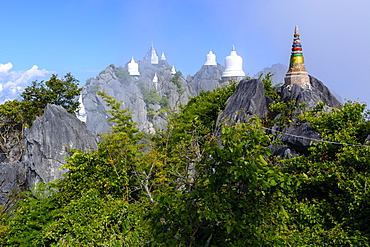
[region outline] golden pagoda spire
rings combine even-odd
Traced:
[[[304,59],[302,50],[302,46],[300,40],[300,36],[298,26],[295,26],[295,29],[293,42],[289,68],[285,78],[285,84],[288,85],[297,84],[306,89],[310,88],[309,78],[305,68]]]

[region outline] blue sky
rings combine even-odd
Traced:
[[[217,62],[224,65],[224,57],[229,55],[232,44],[243,58],[243,68],[246,73],[253,76],[257,72],[276,63],[288,65],[295,24],[299,25],[307,72],[322,81],[343,98],[363,102],[370,104],[370,1],[366,0],[339,1],[329,0],[192,0],[136,0],[132,1],[120,0],[66,0],[60,1],[40,0],[2,1],[0,8],[1,37],[0,42],[0,97],[11,98],[23,87],[27,86],[32,80],[48,78],[52,72],[61,75],[71,72],[83,85],[88,78],[94,77],[109,64],[124,65],[133,55],[135,59],[142,59],[149,48],[152,41],[158,53],[165,52],[168,61],[185,75],[194,75],[205,62],[205,56],[211,48],[217,56]]]

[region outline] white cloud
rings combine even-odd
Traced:
[[[32,81],[40,79],[44,79],[45,77],[50,76],[53,72],[42,69],[40,70],[37,65],[33,65],[29,70],[23,71],[12,71],[13,64],[9,62],[5,64],[0,64],[0,104],[8,100],[12,100],[20,97],[20,95],[24,88],[30,85]]]
[[[0,64],[0,73],[6,73],[10,71],[8,70],[11,70],[13,66],[12,63],[8,62],[7,64]]]

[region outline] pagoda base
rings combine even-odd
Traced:
[[[307,72],[303,71],[299,71],[297,72],[288,72],[285,77],[284,79],[285,83],[285,85],[292,86],[293,84],[297,84],[303,88],[304,89],[311,89],[310,80]]]

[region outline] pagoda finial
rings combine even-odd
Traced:
[[[295,26],[293,43],[292,48],[289,69],[284,80],[285,80],[285,84],[288,85],[297,84],[304,88],[309,89],[310,87],[309,78],[305,68],[304,59],[303,55],[302,48],[298,26]]]
[[[233,43],[232,47],[232,51],[235,51],[235,47]]]
[[[295,27],[295,33],[294,34],[299,36],[299,29],[297,24]]]

